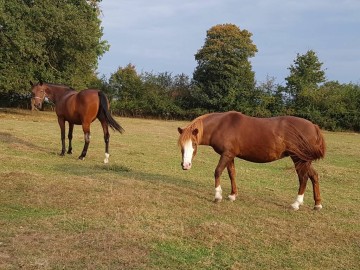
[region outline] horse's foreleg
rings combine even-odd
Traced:
[[[315,203],[314,210],[318,210],[322,209],[320,193],[319,182],[319,178],[317,173],[313,167],[314,166],[310,165],[309,172],[309,176],[312,182],[313,188],[313,195]]]
[[[225,154],[222,154],[220,158],[219,162],[215,170],[215,175],[214,173],[215,181],[215,202],[220,202],[222,199],[222,191],[220,183],[220,178],[223,171],[230,161],[233,160],[233,156],[232,158]]]
[[[74,124],[70,123],[69,124],[69,128],[68,135],[69,145],[67,153],[70,154],[72,154],[72,144],[73,132]]]
[[[298,210],[300,205],[303,205],[304,197],[304,195],[306,188],[308,178],[308,174],[309,164],[310,163],[298,160],[297,160],[293,158],[297,174],[298,174],[299,186],[298,193],[297,197],[295,201],[291,206],[294,210]]]
[[[84,160],[87,153],[88,148],[90,141],[90,125],[85,125],[83,124],[84,139],[85,141],[83,149],[81,155],[80,154],[79,159]]]
[[[236,173],[235,168],[234,159],[228,163],[227,167],[228,173],[231,183],[231,194],[227,197],[232,201],[234,201],[236,199],[237,193],[237,188],[235,179]]]
[[[63,156],[64,156],[65,152],[65,120],[61,118],[58,118],[58,122],[61,130],[61,139],[62,147],[60,155]]]

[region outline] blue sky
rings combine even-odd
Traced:
[[[124,67],[130,63],[136,66],[138,72],[151,72],[155,74],[162,72],[170,72],[174,75],[185,73],[191,78],[197,64],[194,57],[195,53],[204,45],[207,30],[218,24],[231,23],[236,25],[241,29],[245,29],[253,34],[252,39],[259,52],[250,60],[258,82],[264,82],[267,76],[274,77],[277,83],[285,85],[285,79],[289,74],[288,68],[292,65],[297,53],[304,54],[309,50],[314,50],[323,65],[327,79],[344,83],[360,83],[360,0],[200,0],[194,1],[180,0],[103,0],[100,4],[102,12],[101,20],[104,31],[103,39],[108,41],[111,46],[109,51],[99,60],[98,74],[108,77],[120,67]]]

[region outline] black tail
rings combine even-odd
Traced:
[[[116,121],[111,115],[108,108],[108,100],[106,96],[103,92],[99,91],[100,106],[99,110],[102,111],[106,119],[106,121],[112,129],[122,133],[125,131],[120,125],[120,124],[116,122]]]

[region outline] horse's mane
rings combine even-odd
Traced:
[[[183,131],[181,134],[179,138],[178,143],[180,145],[186,141],[187,141],[192,138],[193,134],[192,133],[194,129],[198,129],[198,133],[196,137],[197,141],[195,141],[199,144],[202,138],[203,134],[203,119],[207,117],[210,114],[207,114],[200,116],[195,119],[188,125],[184,128],[183,127]]]
[[[51,86],[58,87],[66,88],[72,91],[75,91],[75,89],[69,86],[64,84],[60,84],[47,82],[43,82],[43,84],[46,84]]]

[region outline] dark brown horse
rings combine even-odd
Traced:
[[[236,197],[238,192],[235,181],[235,173],[234,158],[237,157],[251,162],[262,163],[274,161],[285,157],[290,156],[295,165],[299,181],[299,188],[297,197],[295,201],[291,206],[297,211],[302,204],[307,181],[310,177],[313,187],[313,196],[315,201],[315,205],[314,209],[322,209],[319,186],[319,177],[312,164],[313,161],[324,157],[326,148],[323,136],[318,126],[305,119],[290,116],[286,116],[269,118],[260,118],[250,117],[235,111],[230,112],[206,114],[195,119],[185,129],[177,128],[180,134],[179,143],[181,147],[182,157],[182,167],[185,171],[191,168],[192,158],[196,155],[198,145],[210,145],[221,156],[218,164],[215,170],[215,201],[221,201],[222,197],[222,190],[220,184],[220,177],[224,169],[227,168],[231,183],[231,193],[228,198],[233,201]]]
[[[114,120],[109,111],[109,103],[107,98],[104,93],[96,89],[88,89],[78,92],[71,88],[65,85],[52,84],[40,82],[36,84],[31,83],[33,98],[35,101],[35,106],[40,109],[45,98],[47,98],[55,103],[55,110],[58,118],[58,122],[61,130],[62,149],[60,154],[62,157],[65,153],[65,121],[69,122],[69,128],[68,137],[69,141],[68,154],[72,154],[72,137],[74,124],[82,126],[84,134],[85,142],[82,152],[78,159],[83,160],[86,155],[90,141],[90,124],[97,118],[101,123],[104,132],[105,148],[105,156],[104,163],[108,163],[109,157],[109,140],[110,136],[108,126],[121,133],[125,130]]]

